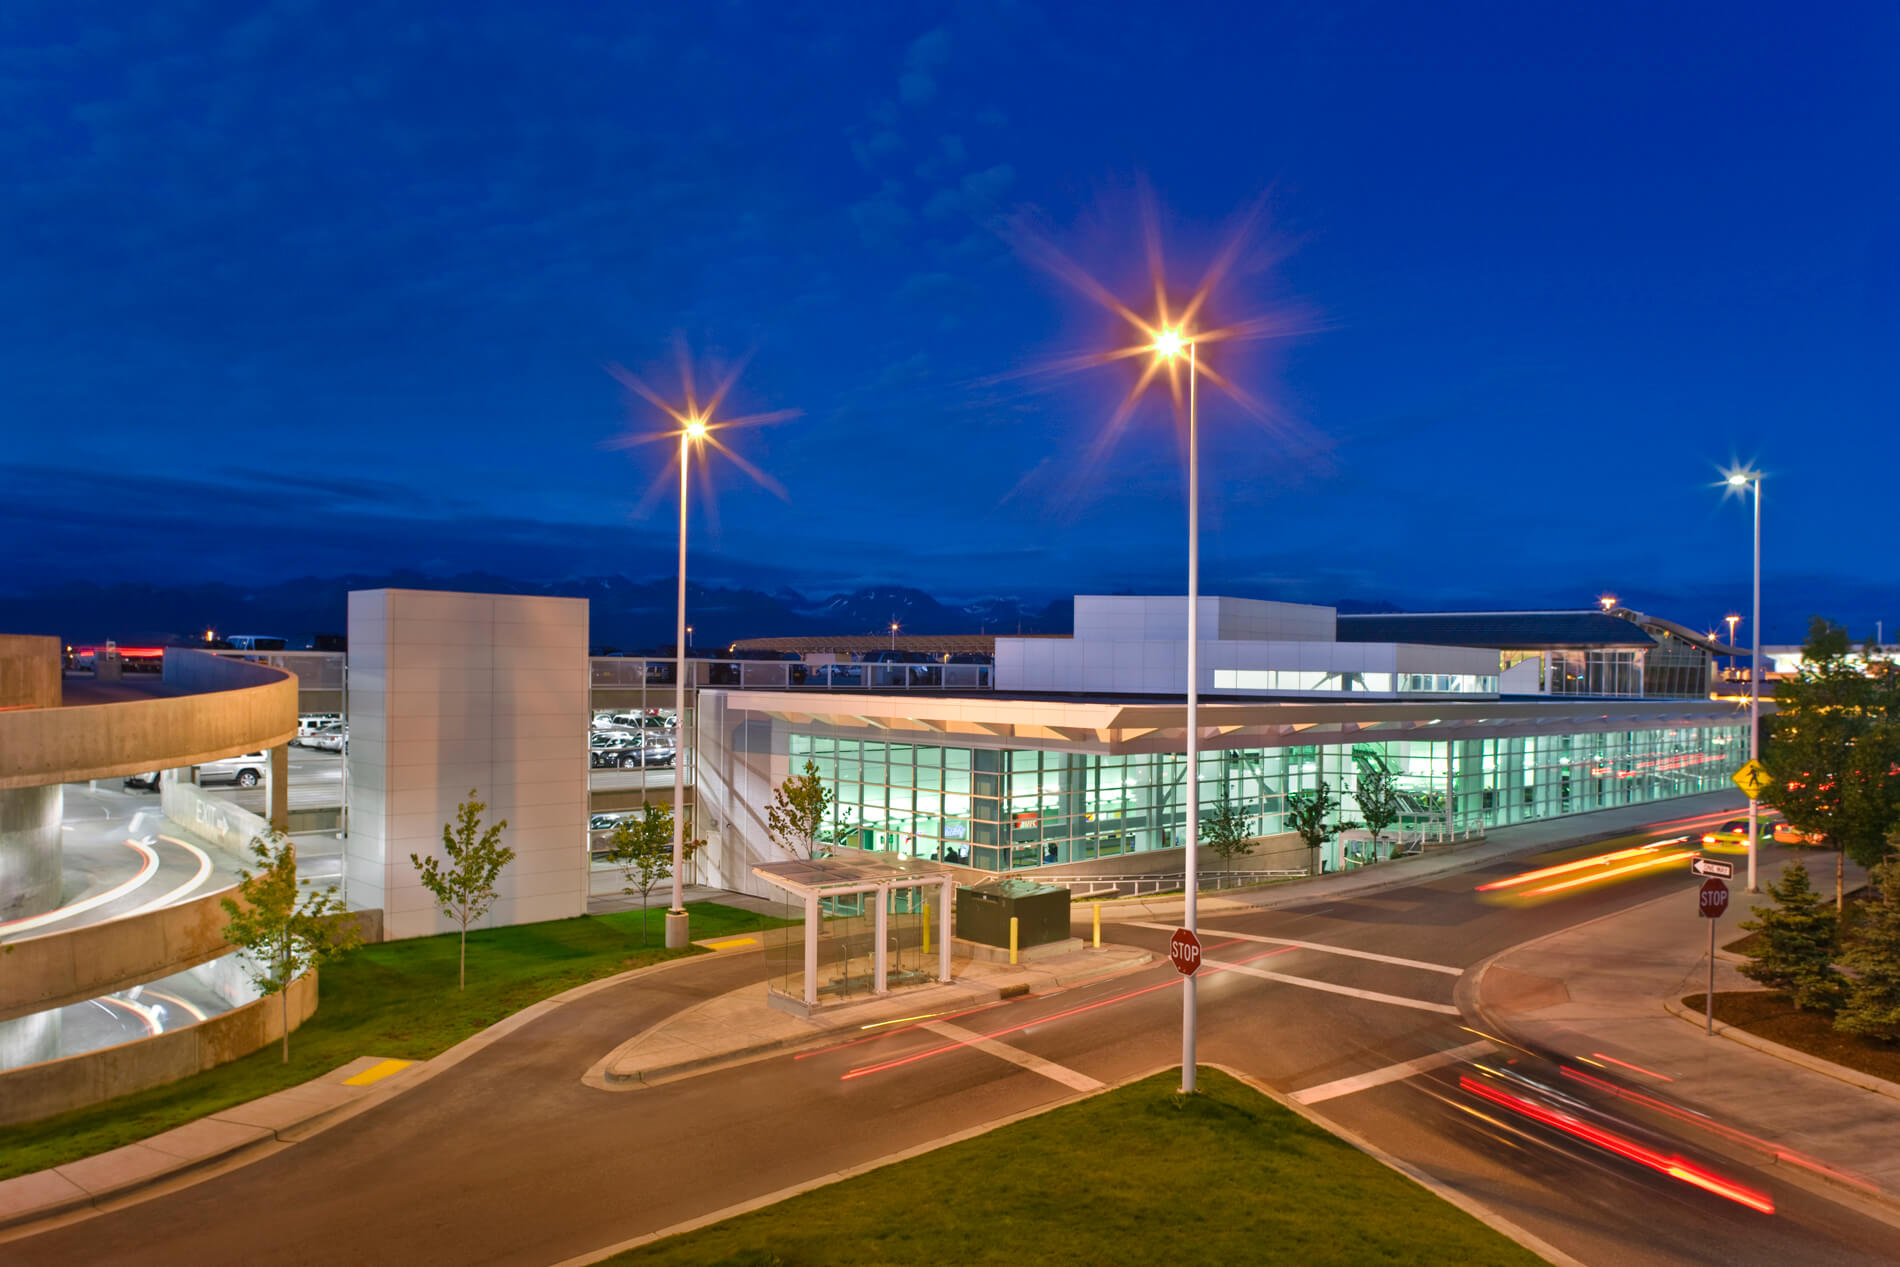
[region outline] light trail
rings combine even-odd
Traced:
[[[1545,1108],[1530,1101],[1488,1086],[1468,1076],[1461,1076],[1458,1083],[1462,1089],[1573,1137],[1666,1175],[1765,1214],[1774,1214],[1775,1208],[1771,1197],[1731,1182],[1680,1157],[1664,1155],[1642,1144],[1559,1111]]]
[[[1593,1052],[1592,1055],[1596,1060],[1605,1061],[1657,1079],[1667,1083],[1675,1080],[1668,1076],[1616,1058],[1601,1052]]]
[[[213,862],[204,851],[186,841],[161,833],[158,838],[188,851],[198,859],[199,867],[193,878],[178,886],[168,893],[131,911],[127,915],[138,915],[173,904],[197,890],[212,875]]]
[[[154,1011],[140,1004],[108,995],[95,1000],[99,1005],[109,1008],[116,1007],[122,1009],[135,1017],[145,1026],[148,1036],[156,1036],[164,1031],[162,1021]]]
[[[96,908],[133,892],[147,882],[159,867],[158,855],[146,843],[128,838],[124,843],[142,855],[144,860],[140,870],[131,878],[87,899],[37,915],[0,923],[0,932],[13,933],[28,931],[68,919]]]
[[[1526,891],[1525,896],[1541,896],[1566,890],[1582,885],[1644,870],[1667,863],[1681,861],[1695,856],[1692,850],[1674,853],[1657,855],[1605,871],[1578,877]]]
[[[181,997],[168,992],[147,987],[143,992],[146,996],[174,1004],[191,1016],[199,1023],[208,1019],[207,1014],[196,1005]]]
[[[1568,874],[1584,869],[1650,853],[1665,847],[1685,843],[1688,837],[1681,836],[1559,864],[1476,886],[1477,891],[1492,891],[1511,887],[1555,876]]]

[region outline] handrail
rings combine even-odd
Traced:
[[[1039,873],[1023,873],[1020,878],[1068,888],[1073,892],[1079,886],[1090,892],[1100,889],[1113,889],[1118,896],[1138,896],[1185,890],[1185,872],[1132,875],[1108,875],[1051,876]],[[1308,877],[1311,871],[1304,867],[1270,870],[1201,872],[1198,877],[1200,890],[1232,888]]]

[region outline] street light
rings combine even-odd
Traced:
[[[1188,365],[1188,562],[1187,585],[1187,669],[1185,777],[1185,893],[1184,926],[1191,934],[1198,931],[1198,518],[1197,349],[1192,336],[1184,336],[1178,327],[1163,327],[1152,346],[1159,359],[1176,359],[1185,347]],[[1189,973],[1183,980],[1183,1028],[1182,1093],[1193,1093],[1195,1086],[1197,1005],[1196,975]]]
[[[1750,760],[1757,761],[1760,755],[1761,607],[1761,473],[1752,469],[1734,469],[1725,474],[1726,485],[1733,491],[1753,487],[1753,603],[1751,621],[1752,643],[1750,677]],[[1759,892],[1757,877],[1757,862],[1759,839],[1759,801],[1751,797],[1749,803],[1749,824],[1747,889],[1752,893]]]
[[[898,622],[892,621],[889,625],[890,636],[891,638],[890,645],[892,650],[895,651],[895,640],[899,627]]]
[[[1603,611],[1607,613],[1613,610],[1617,603],[1617,597],[1609,594],[1601,595],[1598,600]]]
[[[1740,618],[1739,614],[1731,613],[1724,618],[1729,628],[1728,646],[1734,651],[1736,628]],[[1730,671],[1734,668],[1734,655],[1731,653]]]
[[[683,797],[688,735],[686,719],[686,654],[690,628],[686,622],[688,505],[689,471],[694,448],[716,447],[757,482],[783,499],[786,495],[778,483],[723,443],[715,433],[719,430],[784,421],[799,416],[799,410],[784,410],[716,421],[712,418],[736,379],[737,369],[725,377],[702,408],[696,400],[688,357],[682,349],[681,368],[686,401],[685,409],[675,408],[634,375],[619,367],[609,367],[609,372],[624,385],[660,409],[675,425],[675,429],[618,439],[609,443],[618,448],[678,436],[679,476],[677,621],[675,650],[676,720],[672,817],[672,903],[665,916],[665,945],[670,949],[685,948],[690,942],[689,917],[683,905],[684,811]],[[658,491],[664,480],[664,471],[648,494]]]

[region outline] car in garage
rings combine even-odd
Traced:
[[[130,774],[123,779],[123,786],[129,789],[158,790],[160,773],[157,771]]]
[[[202,763],[198,768],[198,778],[200,783],[229,781],[246,788],[258,786],[266,777],[268,770],[268,757],[266,753],[259,751]]]
[[[339,723],[333,723],[314,732],[305,742],[306,746],[321,751],[341,753],[347,751],[348,734],[347,727]]]

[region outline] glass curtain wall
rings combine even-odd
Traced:
[[[1181,844],[1185,763],[1183,755],[957,748],[791,734],[788,743],[792,769],[812,760],[836,798],[821,837],[835,846],[888,851],[998,871],[1111,857]],[[1205,752],[1199,762],[1203,813],[1226,797],[1245,817],[1255,835],[1284,832],[1288,796],[1311,794],[1323,779],[1341,802],[1340,818],[1358,818],[1355,790],[1361,774],[1376,768],[1391,772],[1401,792],[1401,829],[1459,832],[1721,789],[1746,754],[1743,728],[1728,726],[1443,741],[1409,740]]]

